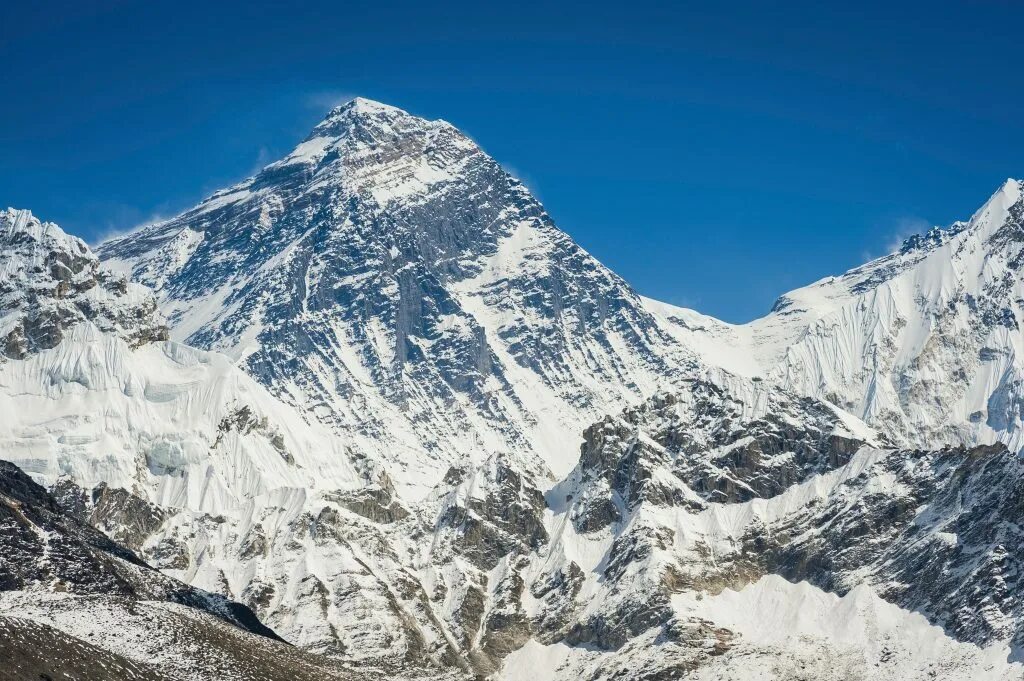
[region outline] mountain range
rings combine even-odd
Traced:
[[[739,326],[642,297],[561,231],[527,188],[452,125],[359,98],[331,111],[289,155],[182,214],[100,244],[97,251],[23,209],[0,212],[0,412],[1,502],[0,620],[14,657],[30,666],[45,635],[63,668],[93,679],[98,660],[124,678],[281,678],[289,668],[302,678],[699,679],[1016,679],[1024,676],[1024,610],[1016,593],[1022,563],[1024,352],[1024,199],[1019,181],[1009,180],[968,220],[912,237],[895,253],[783,295],[766,317]],[[143,641],[154,621],[175,645]]]

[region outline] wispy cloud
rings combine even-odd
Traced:
[[[528,188],[534,197],[540,200],[540,193],[536,181],[529,175],[506,163],[501,163],[503,169]]]
[[[273,153],[265,146],[261,146],[258,151],[256,160],[254,162],[250,170],[245,176],[248,177],[256,174],[275,159]]]
[[[104,207],[103,218],[93,223],[97,225],[89,236],[88,241],[91,246],[96,246],[104,242],[130,233],[143,227],[167,220],[179,213],[168,204],[164,203],[150,211],[143,211],[137,207],[123,204]]]
[[[90,206],[86,212],[92,217],[89,221],[93,226],[87,240],[91,246],[97,246],[104,242],[130,233],[147,226],[168,220],[180,214],[214,192],[231,186],[256,174],[267,165],[277,159],[278,155],[268,147],[261,145],[249,170],[239,177],[215,179],[205,183],[200,192],[193,196],[181,198],[175,202],[165,201],[149,210],[126,204],[100,203]]]
[[[677,307],[685,308],[693,310],[698,310],[702,305],[702,301],[700,296],[694,296],[686,295],[676,292],[667,294],[664,301]]]
[[[876,259],[895,252],[899,250],[906,239],[914,235],[925,232],[933,226],[932,222],[919,216],[906,215],[897,217],[885,226],[885,243],[881,250],[874,248],[865,250],[861,255],[863,260],[867,261]]]
[[[898,250],[906,239],[913,235],[925,232],[933,226],[928,220],[915,216],[905,216],[898,219],[890,236],[889,241],[886,246],[888,252],[892,252]]]
[[[310,92],[305,98],[304,102],[307,108],[324,112],[346,103],[354,99],[357,95],[350,92],[333,90]]]

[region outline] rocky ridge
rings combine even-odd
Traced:
[[[9,209],[0,213],[0,241],[5,245],[0,254],[0,354],[8,358],[23,359],[32,353],[55,347],[61,342],[67,329],[87,320],[105,332],[115,333],[134,346],[167,337],[167,330],[157,310],[156,300],[149,290],[101,268],[98,260],[82,240],[67,235],[53,223],[42,223],[29,212]]]
[[[1019,193],[1010,182],[971,221],[913,239],[898,253],[785,297],[767,318],[741,328],[642,298],[561,233],[528,191],[454,127],[363,99],[336,109],[287,157],[182,215],[101,246],[106,264],[155,289],[175,342],[149,332],[150,315],[88,314],[71,298],[118,280],[54,226],[32,227],[48,244],[18,262],[71,263],[98,283],[80,292],[59,286],[64,270],[21,264],[6,307],[20,320],[35,309],[19,291],[42,291],[57,309],[58,334],[39,334],[0,366],[0,408],[18,417],[0,426],[0,453],[46,483],[70,517],[101,529],[167,575],[241,602],[305,654],[390,675],[515,678],[754,678],[767,666],[780,678],[859,678],[1018,678],[1022,615],[1013,596],[1019,570],[1015,382]],[[18,604],[46,624],[63,621],[59,606]],[[129,610],[104,604],[107,619],[139,622]],[[835,620],[847,617],[847,628],[801,625]]]

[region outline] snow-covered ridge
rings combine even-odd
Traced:
[[[10,209],[0,212],[0,357],[23,358],[32,353],[57,346],[66,332],[77,325],[88,323],[115,334],[134,345],[166,337],[166,329],[151,291],[101,269],[98,260],[82,240],[66,234],[56,224],[39,222],[29,211]]]
[[[649,308],[675,324],[677,337],[697,350],[706,361],[746,375],[761,376],[800,393],[825,398],[909,445],[934,446],[956,442],[983,443],[1001,440],[1016,451],[1024,447],[1024,338],[1020,330],[1024,315],[1024,207],[1019,180],[1009,180],[967,221],[908,240],[898,252],[781,296],[771,314],[745,325],[733,326],[650,301]]]

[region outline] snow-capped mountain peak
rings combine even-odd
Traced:
[[[102,271],[84,245],[19,213],[0,214],[0,267],[15,284],[0,291],[0,319],[30,320],[43,299],[71,332],[18,344],[0,372],[0,453],[61,493],[76,513],[178,579],[243,602],[294,645],[351,663],[440,677],[547,678],[742,678],[860,678],[1020,677],[1009,650],[1024,639],[1024,612],[1014,594],[1020,569],[1021,458],[1004,446],[920,448],[947,443],[974,445],[998,438],[1020,449],[1024,403],[1021,338],[1022,201],[1019,183],[1009,182],[969,221],[926,234],[890,256],[788,294],[765,319],[740,326],[644,299],[561,232],[530,192],[457,128],[359,98],[332,111],[289,155],[177,217],[103,244],[105,263],[156,289],[175,341],[138,344],[78,298],[119,279]]]
[[[574,465],[579,434],[592,419],[671,382],[692,357],[643,306],[637,294],[559,230],[526,188],[448,122],[425,120],[395,108],[359,98],[332,111],[292,153],[242,183],[216,194],[177,218],[104,244],[100,250],[108,264],[157,289],[176,339],[229,354],[278,395],[343,432],[354,430],[380,439],[382,451],[393,452],[396,485],[431,486],[444,473],[440,460],[459,465],[500,451],[540,457],[553,471],[566,471]]]
[[[441,154],[432,154],[434,150],[451,152],[455,149],[479,152],[475,144],[451,125],[443,121],[430,121],[413,116],[399,108],[362,98],[357,98],[333,109],[288,156],[268,166],[264,172],[277,170],[295,164],[314,166],[315,172],[327,181],[344,184],[354,181],[364,184],[376,183],[381,180],[372,177],[377,171],[402,175],[408,170],[426,185],[440,181],[455,159],[447,159]],[[437,175],[432,178],[428,172],[406,165],[424,156],[427,164]]]
[[[355,97],[348,101],[331,109],[325,117],[314,129],[315,133],[340,123],[352,125],[371,119],[394,119],[400,117],[412,117],[408,113],[401,109],[378,101],[362,97]]]

